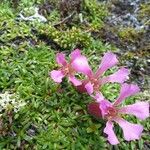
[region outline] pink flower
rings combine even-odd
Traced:
[[[115,83],[113,82],[122,83],[127,79],[128,79],[129,72],[128,69],[123,68],[123,67],[118,70],[118,71],[113,74],[106,77],[101,77],[105,72],[105,71],[114,66],[118,63],[118,61],[115,54],[109,52],[107,53],[106,53],[102,59],[101,63],[98,70],[97,69],[96,73],[93,73],[92,70],[89,65],[87,59],[83,56],[78,57],[74,62],[73,60],[72,66],[76,71],[82,73],[87,76],[87,79],[83,80],[81,85],[77,87],[79,91],[84,92],[86,92],[91,95],[94,92],[98,92],[100,87],[104,84],[110,82]]]
[[[69,82],[70,81],[76,86],[80,86],[78,85],[82,84],[80,80],[79,82],[78,78],[77,80],[74,75],[75,75],[76,71],[73,69],[72,64],[72,63],[76,58],[81,57],[82,57],[79,49],[77,49],[73,51],[70,56],[71,58],[70,62],[68,64],[65,58],[65,54],[61,53],[58,53],[56,57],[56,61],[60,66],[61,67],[57,70],[54,70],[50,72],[50,75],[53,80],[58,83],[61,83],[63,78],[66,76],[69,78]]]
[[[138,139],[139,139],[143,130],[143,126],[136,124],[130,123],[122,118],[121,116],[124,114],[129,114],[133,115],[142,120],[147,119],[145,118],[149,117],[149,103],[147,102],[136,102],[135,104],[129,105],[123,107],[119,107],[119,106],[124,99],[139,92],[139,90],[138,86],[131,84],[125,84],[127,83],[123,84],[122,85],[119,97],[117,99],[113,104],[103,98],[102,96],[98,96],[96,97],[97,103],[92,103],[88,106],[88,110],[90,114],[95,115],[93,116],[98,117],[103,116],[101,117],[107,120],[106,126],[104,129],[104,134],[105,132],[108,136],[107,138],[109,142],[113,145],[118,144],[119,142],[117,137],[113,129],[113,123],[116,122],[122,128],[124,137],[127,141]],[[95,108],[95,112],[94,110]]]

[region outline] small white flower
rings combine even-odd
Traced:
[[[22,107],[26,105],[26,103],[21,100],[18,100],[17,96],[14,94],[8,94],[10,93],[6,91],[5,93],[0,93],[0,112],[1,114],[3,110],[9,110],[10,109],[14,111],[14,112],[18,112],[20,109]]]

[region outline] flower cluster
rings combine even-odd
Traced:
[[[88,112],[94,116],[98,118],[103,118],[106,122],[106,126],[104,129],[104,133],[106,133],[108,137],[107,138],[109,142],[113,145],[119,144],[119,142],[115,133],[113,127],[114,122],[118,124],[122,128],[124,137],[127,141],[139,139],[144,128],[140,125],[127,122],[129,121],[124,120],[122,116],[125,114],[129,114],[133,115],[142,120],[146,119],[149,115],[149,102],[138,102],[131,105],[123,106],[121,108],[121,102],[125,100],[128,97],[135,94],[140,90],[137,85],[124,83],[129,77],[129,70],[123,67],[122,67],[115,73],[105,77],[103,74],[109,69],[117,64],[118,62],[116,55],[111,52],[105,53],[98,68],[96,72],[93,72],[90,66],[86,57],[82,55],[79,49],[77,49],[72,52],[70,56],[71,58],[70,62],[67,62],[63,53],[58,53],[56,57],[56,61],[60,66],[58,70],[54,70],[50,72],[50,75],[53,80],[58,83],[61,83],[64,77],[68,77],[69,81],[75,86],[77,90],[81,92],[85,92],[95,100],[88,105]],[[113,83],[119,83],[121,86],[120,94],[114,103],[112,103],[104,97],[100,90],[100,87],[108,82]],[[85,74],[85,79],[81,81],[74,76],[79,73]]]
[[[21,101],[22,100],[18,101],[16,99],[16,95],[14,94],[10,94],[6,91],[5,93],[1,93],[0,96],[0,113],[2,113],[4,111],[8,111],[13,110],[14,112],[18,112],[20,109],[22,107],[27,104]]]

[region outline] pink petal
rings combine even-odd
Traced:
[[[110,143],[110,144],[115,145],[119,143],[118,139],[117,138],[115,133],[114,132],[113,127],[113,123],[110,121],[109,120],[106,124],[106,127],[104,129],[104,133],[105,133],[109,136],[107,138]]]
[[[138,139],[140,138],[143,130],[143,126],[142,125],[134,124],[131,123],[121,118],[116,118],[118,119],[113,120],[118,123],[121,128],[122,128],[125,140],[129,141],[133,140]]]
[[[85,86],[86,89],[88,94],[91,95],[93,92],[93,84],[92,86],[91,82],[88,82]]]
[[[127,106],[120,109],[119,112],[126,114],[129,114],[134,115],[138,118],[143,120],[147,118],[148,116],[149,118],[149,103],[147,102],[137,102],[137,103],[130,105]]]
[[[114,105],[118,105],[119,104],[126,98],[139,92],[140,90],[138,86],[133,84],[127,84],[126,83],[122,84],[122,85],[119,97],[117,99],[114,104]]]
[[[118,70],[118,71],[111,75],[102,79],[102,84],[104,84],[108,82],[112,82],[113,84],[113,82],[122,83],[128,79],[129,71],[128,69],[122,68]]]
[[[75,76],[69,76],[69,81],[71,81],[72,82],[74,86],[78,86],[82,84],[82,82],[74,77]]]
[[[108,114],[108,109],[111,107],[113,107],[111,103],[112,102],[110,102],[107,100],[104,100],[100,101],[100,106],[99,104],[103,118],[106,117],[104,116]]]
[[[90,76],[92,73],[91,69],[89,65],[86,57],[84,56],[81,56],[77,57],[77,58],[73,60],[72,64],[72,68],[73,67],[75,71],[80,72],[86,75]]]
[[[57,53],[56,58],[57,63],[61,65],[65,66],[67,63],[65,59],[65,54],[61,53]]]
[[[50,75],[53,80],[58,83],[62,82],[62,79],[65,75],[60,71],[58,70],[54,70],[50,72]]]
[[[118,62],[116,55],[110,52],[106,53],[103,57],[100,65],[99,68],[96,73],[96,76],[100,76],[102,74],[107,70],[117,64]]]
[[[75,49],[75,50],[71,52],[70,57],[71,57],[71,61],[72,61],[78,57],[81,56],[81,53],[79,49]]]
[[[92,97],[98,102],[102,102],[100,101],[104,100],[104,97],[101,92],[96,92],[96,95],[91,95],[91,97]]]

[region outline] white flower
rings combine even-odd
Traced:
[[[10,110],[10,109],[14,111],[14,112],[18,112],[20,109],[22,107],[27,104],[21,100],[18,100],[18,97],[14,94],[8,94],[10,93],[6,91],[5,93],[0,93],[0,112],[1,114],[3,110]]]

